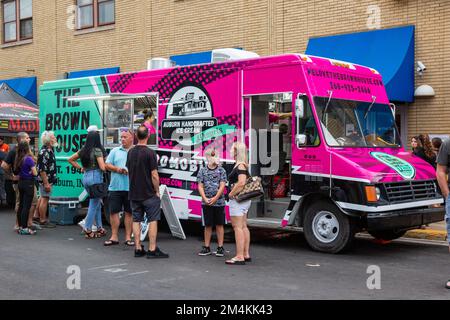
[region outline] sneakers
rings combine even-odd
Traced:
[[[222,247],[218,247],[215,254],[218,257],[223,257],[225,252],[224,248]]]
[[[200,256],[205,256],[210,255],[212,254],[210,248],[211,247],[202,246],[202,250],[197,254]]]
[[[42,230],[42,229],[39,224],[37,224],[33,223],[30,227],[29,225],[28,228],[34,231],[41,230]]]
[[[143,245],[141,245],[141,250],[136,250],[135,248],[135,251],[134,256],[137,257],[142,257],[146,255],[146,252]]]
[[[37,233],[29,228],[20,228],[18,232],[21,235],[34,235]]]
[[[162,258],[169,258],[169,255],[163,252],[157,247],[156,248],[154,251],[150,251],[150,249],[147,253],[147,259]]]
[[[84,231],[85,227],[85,219],[81,220],[78,224]],[[92,224],[91,231],[96,232],[97,232],[97,228],[94,224],[93,226]]]

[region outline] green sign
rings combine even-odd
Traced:
[[[371,152],[370,154],[376,159],[393,169],[401,176],[405,179],[413,179],[415,176],[415,168],[410,164],[404,160],[392,155],[382,152]]]
[[[208,129],[192,137],[192,144],[195,145],[205,141],[208,141],[216,138],[220,136],[226,135],[236,131],[236,127],[231,125],[226,124],[222,124]]]
[[[88,78],[83,78],[48,82],[41,86],[40,91],[40,131],[48,130],[54,131],[57,139],[58,145],[55,149],[55,154],[57,162],[57,171],[58,183],[54,186],[51,197],[79,198],[81,194],[81,201],[86,195],[82,183],[82,174],[68,163],[67,159],[80,149],[84,145],[87,134],[87,128],[91,125],[96,125],[101,129],[103,126],[98,101],[94,100],[72,101],[65,98],[83,95],[92,95],[105,93],[100,77],[92,77]]]

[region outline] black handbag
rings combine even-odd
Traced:
[[[108,196],[108,192],[109,182],[108,175],[104,173],[103,176],[104,182],[96,184],[90,185],[92,186],[87,186],[86,189],[90,198],[104,198]]]
[[[105,182],[97,184],[96,184],[89,186],[86,188],[90,198],[103,198],[108,196],[108,187],[109,185]]]

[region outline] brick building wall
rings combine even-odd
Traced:
[[[68,0],[34,0],[33,5],[33,27],[34,35],[32,43],[0,48],[0,78],[6,78],[36,75],[40,85],[43,81],[56,79],[66,72],[105,67],[120,66],[122,72],[144,69],[148,58],[208,50],[226,47],[239,47],[265,55],[293,52],[301,53],[305,51],[309,38],[368,30],[369,6],[378,6],[380,15],[380,28],[388,28],[415,24],[416,60],[423,61],[428,67],[422,78],[416,75],[416,86],[427,83],[435,89],[436,96],[432,98],[418,98],[413,104],[398,107],[408,109],[408,136],[424,133],[446,134],[450,132],[450,57],[450,0],[322,0],[308,1],[286,0],[233,0],[227,1],[205,0],[116,0],[116,21],[114,25],[95,32],[74,31],[69,27],[73,17],[70,7],[76,1]]]

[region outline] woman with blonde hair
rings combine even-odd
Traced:
[[[250,175],[248,170],[249,166],[246,145],[240,142],[235,142],[232,147],[232,153],[236,163],[228,178],[231,189],[229,195],[229,206],[231,221],[235,236],[236,248],[236,255],[232,259],[226,260],[225,264],[238,265],[245,265],[246,262],[250,262],[251,258],[249,253],[250,239],[250,233],[247,224],[247,214],[251,204],[251,200],[237,202],[235,198],[243,189],[247,179]]]

